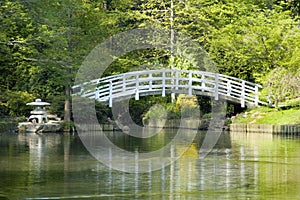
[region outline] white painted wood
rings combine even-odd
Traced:
[[[178,90],[179,84],[179,79],[178,70],[176,70],[175,75],[176,80],[175,83],[175,89]]]
[[[219,100],[219,74],[215,74],[215,93],[214,94],[215,100]]]
[[[166,88],[165,83],[165,79],[166,81],[165,77],[166,73],[164,70],[162,73],[162,97],[165,97],[166,93],[165,88],[166,90],[165,86]]]
[[[205,77],[203,71],[201,74],[201,82],[202,92],[206,91],[205,90],[204,88],[206,87],[205,84]]]
[[[227,96],[230,96],[231,92],[231,80],[228,80],[227,83],[226,87],[227,86],[226,90],[227,92]]]
[[[126,75],[125,73],[122,77],[122,80],[123,92],[127,91],[126,90]]]
[[[113,87],[112,86],[112,82],[110,82],[109,85],[109,107],[112,107],[112,103],[113,99],[112,93]]]
[[[259,104],[259,93],[258,89],[259,91],[259,87],[256,83],[255,88],[255,90],[254,95],[255,93],[255,98],[254,102],[255,106],[258,106]]]
[[[189,81],[188,85],[189,83],[188,88],[188,95],[191,96],[192,96],[192,79],[193,81],[192,76],[193,75],[191,70],[189,73],[189,80],[187,81]]]
[[[135,100],[139,100],[139,77],[140,76],[136,75],[136,86],[135,90],[136,90],[135,96]]]
[[[152,88],[152,80],[153,76],[152,78],[152,73],[149,73],[149,89],[151,92]]]
[[[107,102],[111,107],[114,99],[130,98],[134,94],[137,101],[141,95],[161,94],[163,97],[168,93],[184,93],[190,95],[194,94],[201,95],[213,96],[216,101],[221,97],[229,99],[240,103],[243,108],[246,103],[257,105],[266,103],[259,100],[259,89],[263,87],[260,85],[225,75],[202,71],[198,71],[170,69],[166,69],[164,70],[153,70],[130,72],[122,74],[110,76],[94,80],[73,86],[72,88],[74,92],[73,95],[79,95],[86,98],[95,99],[101,102]]]
[[[241,96],[241,107],[244,108],[245,106],[245,82],[246,81],[242,80],[242,86],[241,91],[242,89]]]
[[[99,99],[99,90],[97,88],[95,94],[95,99]]]

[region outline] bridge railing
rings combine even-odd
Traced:
[[[130,72],[122,74],[110,76],[90,81],[73,87],[73,95],[80,95],[84,97],[95,99],[99,101],[108,103],[111,108],[114,100],[135,96],[138,101],[140,96],[155,94],[160,94],[164,96],[168,93],[184,93],[190,95],[206,95],[213,96],[215,100],[218,100],[220,96],[240,103],[242,107],[245,107],[245,103],[248,103],[256,105],[263,103],[259,99],[259,90],[263,86],[233,77],[215,73],[202,71],[180,70],[174,70],[169,69],[165,70],[154,70]]]

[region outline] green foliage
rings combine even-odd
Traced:
[[[183,118],[196,117],[195,114],[198,113],[194,111],[197,110],[199,110],[199,107],[196,96],[190,96],[183,94],[179,94],[176,101],[176,105],[174,110],[175,112],[179,112],[181,113],[181,117]]]
[[[193,117],[195,113],[195,109],[199,109],[199,106],[197,102],[197,98],[194,96],[189,97],[188,95],[180,94],[177,99],[175,104],[171,103],[156,104],[151,107],[150,108],[144,115],[145,120],[146,119],[173,119],[188,118]]]
[[[30,86],[28,83],[31,74],[30,74],[29,70],[33,65],[25,60],[30,56],[36,55],[39,49],[40,41],[34,35],[38,28],[34,26],[34,21],[30,18],[29,11],[16,1],[6,1],[0,3],[0,75],[1,73],[0,82],[0,87],[11,90],[27,90]]]
[[[300,98],[295,99],[286,101],[286,105],[289,107],[300,107]]]
[[[112,12],[107,12],[108,8],[112,9],[111,2],[107,2],[107,8],[103,5],[95,1],[82,1],[78,0],[58,1],[47,0],[43,1],[15,1],[7,0],[0,3],[0,87],[1,90],[9,90],[12,92],[26,92],[38,97],[60,102],[57,105],[52,107],[52,111],[62,116],[64,102],[61,98],[68,98],[68,91],[77,70],[87,54],[95,45],[120,29],[116,25],[120,16]],[[5,111],[11,107],[2,107],[1,111],[15,115],[15,111]]]
[[[112,114],[110,108],[108,106],[101,104],[103,103],[95,102],[95,107],[97,118],[100,124],[101,123],[106,123],[108,118],[112,118]]]
[[[61,130],[64,131],[62,130],[69,131],[71,130],[69,129],[74,129],[75,127],[75,125],[73,121],[62,121],[61,123],[60,121]]]
[[[150,108],[147,112],[144,117],[146,119],[167,119],[168,114],[167,113],[164,107],[164,106],[157,104],[150,107]]]
[[[45,100],[48,102],[51,102],[51,106],[48,107],[47,110],[48,111],[52,114],[56,114],[59,118],[63,118],[64,116],[64,108],[65,96],[57,95],[50,96],[50,94]],[[44,97],[39,97],[42,98]]]
[[[211,113],[206,113],[208,114],[205,114],[201,117],[204,119],[210,119],[212,115]]]
[[[277,108],[279,104],[279,103],[288,100],[295,98],[300,96],[300,89],[299,85],[300,79],[300,72],[294,73],[288,69],[284,68],[277,68],[273,70],[267,75],[267,78],[264,85],[266,86],[266,87],[263,92],[268,94],[270,96],[270,100]]]
[[[70,97],[68,92],[77,71],[87,54],[99,43],[111,36],[122,31],[150,25],[161,28],[171,33],[171,29],[178,33],[183,33],[202,45],[221,73],[260,83],[267,87],[262,92],[264,98],[271,94],[275,104],[299,97],[300,30],[298,26],[299,22],[299,2],[295,0],[283,1],[272,0],[268,1],[250,0],[191,0],[187,1],[173,0],[173,9],[171,5],[171,0],[117,0],[95,1],[68,0],[64,1],[56,0],[32,1],[6,0],[0,3],[0,92],[5,95],[0,95],[0,108],[2,115],[22,115],[26,114],[26,108],[19,109],[20,103],[23,105],[37,97],[45,99],[52,103],[51,111],[63,117],[64,100]],[[115,60],[107,70],[104,75],[117,74],[138,69],[143,65],[143,69],[170,67],[185,69],[205,69],[204,62],[199,65],[195,56],[184,44],[175,42],[172,53],[170,41],[170,37],[161,43],[170,45],[170,50],[148,49],[131,52]],[[173,118],[180,118],[179,109],[185,109],[187,113],[191,112],[195,105],[189,100],[184,104],[171,104],[169,99],[146,97],[141,101],[130,101],[133,118],[140,122],[141,117],[149,107],[157,103],[165,106],[169,116]],[[198,102],[205,113],[210,113],[210,105],[206,98],[198,98]],[[100,106],[97,114],[99,118],[110,114],[106,108]],[[150,112],[156,113],[155,109]]]
[[[2,110],[5,111],[5,110],[9,112],[8,114],[11,116],[15,117],[18,116],[25,116],[29,114],[30,110],[32,110],[33,109],[27,106],[26,107],[26,103],[33,101],[34,101],[35,97],[27,92],[17,91],[18,92],[10,91],[6,91],[4,95],[6,96],[0,100],[0,108],[2,107],[1,111]]]
[[[277,10],[269,11],[267,10],[263,12],[256,6],[251,7],[253,12],[246,12],[248,6],[247,3],[239,3],[239,6],[235,7],[237,13],[242,12],[242,15],[237,15],[236,19],[215,31],[212,35],[209,50],[210,55],[213,57],[219,68],[220,72],[251,81],[261,82],[262,77],[271,70],[282,65],[282,62],[289,59],[290,55],[295,49],[290,44],[297,41],[295,37],[292,40],[290,36],[294,29],[293,20],[289,16],[289,12],[275,11]]]

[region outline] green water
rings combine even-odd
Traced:
[[[117,199],[300,199],[300,139],[260,134],[249,135],[238,133],[223,134],[214,150],[204,159],[199,158],[199,149],[205,133],[199,133],[190,148],[181,158],[171,165],[160,170],[147,173],[138,173],[130,174],[112,170],[93,158],[85,148],[78,136],[67,136],[56,134],[39,135],[33,134],[22,134],[0,133],[0,199]],[[173,131],[165,130],[163,134],[160,134],[146,143],[142,140],[126,136],[120,133],[106,133],[110,138],[122,148],[127,149],[143,148],[147,143],[147,150],[161,146],[168,142],[174,135]]]

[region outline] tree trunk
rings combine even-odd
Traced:
[[[64,131],[66,132],[70,132],[71,113],[70,99],[71,91],[70,83],[71,81],[69,75],[72,72],[68,64],[66,67],[66,69],[67,77],[65,89],[65,94],[66,96],[64,110],[64,120],[65,124]],[[69,7],[68,12],[68,26],[69,30],[68,31],[68,42],[67,44],[68,52],[72,52],[72,46],[71,42],[72,34],[71,30],[72,24],[72,9],[73,8]]]
[[[64,121],[66,126],[64,127],[64,131],[69,132],[70,130],[71,113],[70,98],[71,90],[69,85],[70,84],[66,85],[66,96],[64,108]]]
[[[171,54],[170,56],[171,68],[173,71],[174,67],[174,11],[173,0],[171,0],[171,5],[170,22],[170,54]],[[171,95],[171,102],[174,103],[176,102],[176,96],[174,92],[172,92]],[[172,79],[172,83],[174,86],[174,79]],[[173,75],[174,77],[174,74]]]

